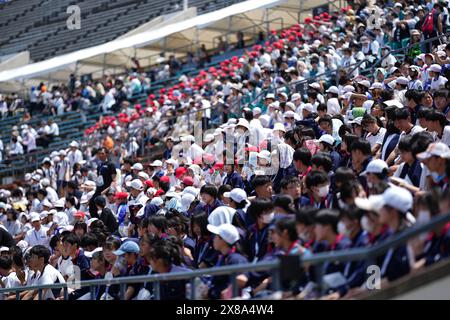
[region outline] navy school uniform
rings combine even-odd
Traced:
[[[249,261],[260,261],[267,254],[268,244],[268,239],[269,225],[264,226],[262,229],[259,229],[257,225],[253,224],[250,228],[246,239],[244,247],[246,248],[246,252],[248,256]]]
[[[183,239],[182,238],[184,246],[193,252],[195,248],[195,241],[191,238],[186,235],[185,235]]]
[[[137,261],[134,265],[129,267],[128,276],[133,276],[146,275],[150,274],[151,270],[150,266],[146,259],[141,257]],[[134,293],[132,297],[133,298],[135,298],[138,294],[140,290],[144,285],[143,283],[132,283],[128,285],[134,288]]]
[[[301,197],[299,201],[300,205],[300,207],[311,206],[320,209],[330,208],[332,205],[333,201],[333,196],[330,192],[326,197],[321,200],[321,202],[315,202],[315,201],[313,197],[308,195],[304,196]]]
[[[186,285],[189,280],[179,279],[181,280],[163,281],[160,282],[160,300],[186,300]],[[183,266],[172,265],[168,273],[187,272],[193,271]],[[146,283],[145,288],[151,292],[153,299],[155,296],[154,283]],[[151,271],[151,275],[159,273]]]
[[[245,187],[243,180],[240,174],[235,171],[228,175],[226,176],[223,182],[224,185],[229,185],[233,188],[239,188],[244,189]]]
[[[347,293],[349,289],[361,286],[364,282],[366,277],[366,261],[350,261],[345,264],[343,275],[347,280],[347,285],[338,288],[339,293],[343,296]],[[351,241],[349,248],[360,248],[367,247],[370,245],[370,241],[369,234],[365,230],[361,230],[357,236],[353,239]]]
[[[209,267],[214,266],[217,262],[219,254],[213,247],[213,240],[211,236],[206,238],[201,238],[196,240],[195,243],[194,252],[193,250],[194,266],[197,268],[203,262]]]
[[[82,281],[94,279],[95,277],[90,271],[90,264],[89,260],[84,254],[82,250],[78,250],[77,255],[72,261],[73,265],[78,267],[80,269],[80,273],[81,279]],[[69,300],[75,300],[87,293],[90,291],[89,287],[81,287],[81,288],[74,291],[69,295]]]
[[[381,278],[387,278],[390,282],[395,280],[409,273],[410,271],[410,267],[409,256],[408,252],[407,245],[403,244],[396,248],[388,250],[384,256],[380,259],[381,263],[379,266],[381,270]],[[387,239],[396,233],[388,232]]]
[[[237,209],[236,212],[237,217],[242,225],[248,228],[255,223],[254,219],[242,209]]]
[[[217,207],[224,206],[223,202],[217,199],[215,199],[212,205],[204,204],[201,203],[196,207],[195,211],[199,210],[204,211],[209,215],[210,215],[212,211],[214,211]]]
[[[222,291],[226,289],[231,283],[231,276],[227,275],[222,275],[218,276],[212,276],[211,281],[210,287],[208,293],[208,297],[211,299],[220,299]],[[224,255],[220,255],[220,256],[217,262],[216,267],[231,265],[242,264],[248,263],[248,261],[245,257],[235,251],[237,250],[233,247],[228,254]]]
[[[316,241],[313,246],[312,251],[314,253],[328,252],[333,251],[337,251],[349,248],[351,244],[350,240],[346,237],[339,234],[336,238],[335,242],[331,244],[326,241]],[[339,272],[344,273],[345,264],[340,262],[334,261],[324,263],[322,266],[311,266],[309,269],[309,273],[310,279],[314,282],[318,283],[319,281],[317,273],[317,267],[323,267],[322,271],[323,275]]]
[[[447,223],[442,230],[439,235],[435,234],[434,232],[430,233],[425,243],[424,253],[424,257],[426,260],[425,265],[427,266],[437,262],[450,256],[450,223]]]

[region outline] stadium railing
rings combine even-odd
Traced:
[[[16,299],[20,299],[20,292],[31,290],[37,290],[39,300],[42,299],[43,290],[48,289],[62,289],[63,293],[64,299],[68,299],[68,289],[74,286],[81,287],[90,287],[91,300],[94,300],[94,287],[102,285],[110,286],[115,285],[120,285],[120,301],[124,299],[127,284],[132,284],[149,282],[154,283],[154,300],[160,300],[160,287],[162,282],[177,280],[185,280],[190,282],[190,300],[196,300],[196,277],[207,276],[227,275],[232,276],[232,297],[236,297],[239,291],[236,276],[245,272],[267,271],[271,273],[274,292],[283,290],[281,270],[281,259],[272,261],[242,264],[237,265],[194,270],[189,272],[183,272],[127,277],[120,277],[109,279],[102,279],[34,286],[29,286],[0,289],[0,294],[15,292]],[[424,224],[411,227],[387,240],[371,247],[353,249],[331,252],[317,253],[305,258],[299,257],[300,261],[300,266],[311,265],[317,266],[319,282],[318,286],[324,294],[323,277],[323,265],[329,262],[372,261],[376,258],[420,235],[450,222],[450,213],[436,217]]]

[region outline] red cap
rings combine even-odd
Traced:
[[[167,176],[163,176],[160,178],[160,182],[170,182],[170,178]]]
[[[120,198],[120,200],[123,199],[127,199],[128,197],[128,193],[124,192],[117,192],[116,194],[115,192],[114,198],[119,200]]]
[[[85,214],[83,211],[77,211],[74,215],[75,218],[83,218],[84,220]]]
[[[250,146],[246,148],[245,147],[245,151],[250,152],[259,152],[259,148],[256,146]]]
[[[223,169],[224,165],[224,163],[222,162],[218,162],[214,164],[213,169],[215,170],[219,169]]]
[[[184,167],[178,167],[175,171],[175,175],[178,180],[181,176],[187,172],[187,169]]]
[[[153,182],[150,180],[146,180],[145,183],[147,187],[153,188],[154,186]]]
[[[157,197],[165,193],[164,190],[160,189],[158,190],[157,190],[154,196]]]
[[[187,176],[183,179],[182,183],[187,186],[192,186],[194,182],[193,178],[189,176]]]

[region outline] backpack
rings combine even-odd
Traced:
[[[432,10],[432,11],[428,13],[424,20],[422,27],[422,32],[425,34],[430,34],[433,32],[434,26],[434,10]]]

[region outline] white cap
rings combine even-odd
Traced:
[[[257,107],[254,107],[252,111],[253,115],[261,114],[262,112],[261,108]]]
[[[172,164],[174,166],[178,164],[178,162],[173,158],[168,158],[170,159],[166,160],[166,164]]]
[[[335,86],[333,86],[329,87],[326,91],[328,93],[340,94],[340,93],[339,89]]]
[[[132,170],[136,170],[140,171],[143,170],[143,165],[140,163],[136,163],[132,166]]]
[[[361,117],[356,117],[358,118],[353,119],[355,120],[349,121],[349,124],[356,124],[361,125],[362,121],[363,118]]]
[[[317,140],[313,140],[317,143],[324,142],[332,146],[334,145],[335,141],[335,140],[332,136],[328,134],[324,134]]]
[[[35,212],[34,212],[30,214],[30,218],[31,222],[40,221],[41,219],[39,214]]]
[[[149,202],[152,204],[158,206],[162,205],[164,202],[161,197],[155,197]]]
[[[26,181],[30,181],[32,176],[30,175],[32,174],[29,173],[25,174],[24,180]]]
[[[10,251],[9,247],[3,246],[1,247],[0,248],[0,253],[3,252],[9,252]]]
[[[354,92],[356,90],[354,86],[350,85],[346,85],[345,87],[344,85],[343,92],[345,93],[350,92]]]
[[[91,189],[95,189],[96,188],[96,184],[95,182],[90,180],[86,180],[81,186],[83,188]]]
[[[45,207],[51,208],[53,207],[50,201],[46,198],[42,201],[42,206],[47,206]]]
[[[144,179],[144,181],[149,180],[149,175],[146,173],[142,171],[140,173],[139,171],[138,177]]]
[[[155,167],[159,167],[163,166],[163,164],[161,160],[156,160],[154,161],[149,165]]]
[[[56,202],[55,200],[54,207],[59,208],[64,208],[65,204],[65,198],[62,198],[58,199]]]
[[[182,193],[183,195],[188,193],[193,195],[193,196],[197,197],[199,193],[199,190],[196,188],[192,186],[188,186],[184,188]]]
[[[60,156],[66,156],[67,154],[65,150],[60,150],[58,154]]]
[[[291,100],[291,101],[295,101],[296,100],[301,99],[301,95],[298,93],[294,93],[293,95],[292,93]]]
[[[248,129],[249,129],[249,123],[246,119],[242,118],[240,118],[236,125],[236,127],[238,126],[242,126]]]
[[[275,123],[274,126],[273,131],[278,130],[284,132],[286,132],[286,130],[283,124],[281,123]]]
[[[195,199],[196,198],[193,194],[189,193],[184,193],[186,194],[183,194],[180,201],[181,203],[181,209],[183,212],[187,211],[192,203]]]
[[[285,106],[285,107],[290,109],[294,111],[295,111],[296,107],[294,103],[290,102],[287,102]]]
[[[126,185],[132,188],[140,191],[144,189],[144,187],[142,181],[138,179],[135,179],[130,182]]]
[[[46,187],[50,186],[50,182],[48,178],[43,178],[40,182],[40,183],[42,187]]]
[[[416,157],[420,160],[425,160],[433,156],[437,156],[443,158],[450,158],[450,148],[445,144],[441,142],[436,142],[430,144],[425,152],[419,153]]]
[[[314,108],[312,104],[311,103],[307,103],[305,104],[304,104],[302,109],[312,113],[313,111],[314,113]]]
[[[236,212],[236,210],[230,207],[224,206],[220,206],[212,211],[210,215],[208,217],[208,223],[211,224],[215,226],[219,226],[223,224],[231,224],[234,216]]]
[[[265,98],[266,99],[274,99],[275,101],[275,95],[272,93],[268,93]]]
[[[372,84],[369,89],[371,90],[376,89],[382,89],[384,88],[383,84],[379,82],[376,82]]]
[[[93,224],[91,223],[100,219],[97,218],[92,218],[88,220],[87,219],[86,224],[89,228],[91,224]]]
[[[433,72],[440,73],[442,69],[442,67],[440,65],[436,64],[432,64],[428,69],[429,73],[431,71]]]
[[[241,203],[243,201],[247,199],[247,194],[245,191],[245,190],[238,188],[235,188],[230,191],[231,192],[226,192],[222,195],[225,196],[223,197],[230,198],[237,203]]]
[[[358,81],[357,82],[357,83],[366,87],[367,88],[371,87],[370,86],[370,82],[367,80],[360,80]]]
[[[381,173],[389,168],[388,167],[388,166],[385,161],[384,161],[380,159],[375,159],[371,161],[370,161],[365,171],[361,173],[361,175],[365,175],[368,173],[374,173],[376,174]]]
[[[289,117],[294,118],[295,114],[294,111],[289,110],[289,111],[284,112],[283,117],[286,117],[284,118]]]
[[[320,90],[320,84],[316,82],[315,82],[311,84],[309,84],[309,87],[313,88],[317,90]]]
[[[70,147],[74,147],[78,148],[79,146],[78,142],[74,141],[72,141],[69,145]]]
[[[406,85],[410,82],[409,81],[406,77],[400,76],[402,77],[398,77],[395,81],[396,81],[396,84],[405,85]]]
[[[40,215],[39,214],[41,220],[47,217],[48,215],[48,211],[45,210],[41,212]]]
[[[412,209],[413,203],[413,197],[409,191],[401,187],[391,186],[382,194],[382,200],[383,206],[387,205],[404,213]]]
[[[203,140],[204,142],[209,143],[207,142],[212,142],[214,139],[214,135],[212,134],[206,134]]]
[[[257,154],[257,157],[265,160],[269,162],[271,161],[271,152],[267,150],[263,150]]]
[[[232,245],[234,244],[240,239],[238,230],[237,229],[234,225],[227,223],[228,224],[223,224],[219,226],[217,226],[210,224],[207,225],[207,229],[212,233],[220,236],[227,244]]]
[[[180,141],[184,142],[188,141],[195,142],[195,140],[194,136],[190,135],[185,135],[187,136],[180,137]]]

